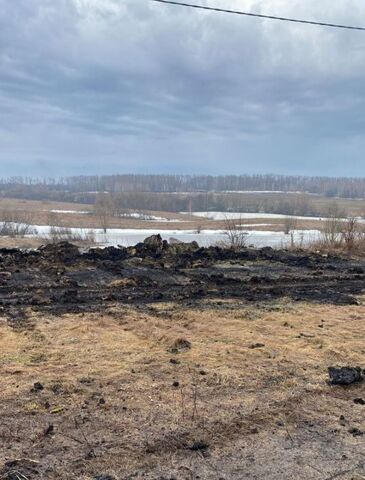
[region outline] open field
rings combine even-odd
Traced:
[[[137,248],[99,250],[81,254],[69,244],[51,245],[36,252],[2,251],[0,257],[1,346],[0,361],[2,388],[0,399],[0,479],[20,479],[182,479],[333,480],[362,480],[365,476],[365,384],[360,382],[347,387],[328,384],[327,368],[334,365],[365,367],[365,262],[311,254],[296,254],[268,249],[233,252],[214,248],[197,250],[193,245],[162,245],[157,239]]]
[[[89,204],[31,200],[0,198],[0,212],[9,211],[21,212],[27,214],[34,225],[50,225],[53,221],[55,225],[67,227],[94,228],[100,228],[100,220],[94,211],[94,206]],[[143,210],[144,215],[152,215],[152,220],[144,220],[138,217],[142,212],[136,209],[132,210],[125,209],[126,217],[109,217],[108,222],[110,228],[148,228],[153,229],[160,228],[183,229],[222,229],[225,225],[224,220],[215,221],[208,218],[174,212]],[[320,210],[323,217],[335,203],[338,207],[339,213],[343,216],[354,216],[361,217],[365,215],[365,200],[333,199],[317,196],[308,196],[314,204],[315,210]],[[262,194],[255,193],[253,194],[240,194],[243,198],[248,207],[242,211],[252,212],[251,207],[264,201],[269,205],[273,205],[280,199],[290,202],[294,202],[296,198],[302,198],[302,194]],[[255,218],[252,213],[248,213],[246,220],[243,213],[243,218],[248,226],[252,224],[255,229],[269,229],[275,231],[283,229],[283,220],[274,215],[270,218],[266,216],[265,222],[271,225],[263,225],[262,215]],[[319,226],[316,220],[302,218],[304,214],[300,214],[300,218],[297,223],[297,229],[313,229]],[[137,211],[137,218],[127,216],[136,213]]]
[[[216,244],[226,240],[227,218],[237,219],[241,229],[248,232],[247,243],[260,247],[266,245],[281,247],[289,245],[298,247],[315,241],[323,224],[320,218],[299,215],[294,217],[277,214],[259,213],[205,212],[179,213],[145,210],[141,211],[131,210],[124,210],[122,214],[106,215],[101,216],[95,212],[93,205],[44,201],[37,201],[1,198],[0,203],[0,219],[30,225],[31,233],[27,235],[0,235],[0,247],[10,247],[31,248],[36,247],[48,241],[54,241],[61,238],[70,240],[84,247],[96,243],[107,245],[132,245],[151,234],[161,232],[166,240],[172,237],[185,241],[195,240],[203,246]],[[361,208],[350,208],[350,205],[363,205],[360,201],[341,200],[339,211],[344,215],[348,213],[361,215]],[[293,238],[287,234],[289,228],[295,233]],[[63,234],[57,229],[73,229]],[[105,227],[109,232],[104,236]],[[286,194],[294,198],[296,194]],[[257,193],[248,195],[252,197]]]

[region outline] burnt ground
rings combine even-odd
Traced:
[[[0,396],[0,480],[70,479],[101,480],[147,479],[152,480],[255,480],[360,480],[365,478],[365,381],[347,385],[329,385],[328,367],[339,365],[365,368],[364,261],[302,252],[246,249],[236,251],[218,248],[200,248],[195,244],[166,244],[157,235],[132,248],[105,248],[81,252],[69,243],[51,244],[32,251],[0,250],[0,372],[3,386]]]
[[[21,320],[26,308],[31,307],[44,312],[57,313],[98,311],[105,305],[116,302],[142,305],[156,301],[177,301],[188,305],[205,298],[237,299],[249,302],[269,301],[285,296],[297,301],[304,300],[341,305],[356,303],[355,296],[362,292],[365,286],[365,261],[352,261],[339,257],[275,250],[269,248],[234,251],[216,247],[200,248],[194,243],[169,245],[157,236],[131,248],[117,248],[93,249],[81,254],[76,246],[66,243],[52,244],[30,251],[7,249],[0,250],[0,304],[4,313],[16,322]]]

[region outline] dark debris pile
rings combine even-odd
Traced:
[[[201,248],[196,242],[186,243],[166,242],[157,234],[132,247],[119,247],[97,248],[82,252],[76,246],[66,242],[45,245],[36,250],[24,251],[17,249],[0,249],[0,307],[4,314],[16,319],[28,307],[38,310],[45,310],[53,313],[89,311],[94,311],[112,303],[150,303],[156,301],[178,301],[187,303],[197,301],[203,298],[234,298],[243,301],[267,301],[285,296],[298,301],[302,300],[338,304],[356,304],[355,296],[365,289],[365,262],[348,260],[340,257],[268,248],[257,249],[249,248],[237,250],[214,247]]]

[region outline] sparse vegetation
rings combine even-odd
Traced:
[[[94,232],[90,230],[88,231],[81,231],[83,232],[72,230],[71,228],[51,226],[50,232],[46,239],[54,243],[58,242],[63,241],[78,243],[85,243],[89,245],[95,243],[95,236]]]
[[[283,220],[284,233],[288,235],[296,229],[298,224],[298,220],[294,217],[286,216]]]
[[[227,238],[223,245],[233,249],[237,249],[238,250],[247,246],[247,237],[248,233],[244,229],[244,220],[241,216],[239,219],[232,219],[226,218],[224,223],[225,225],[225,234]]]
[[[340,246],[343,239],[342,235],[343,225],[343,217],[339,209],[337,204],[333,204],[327,213],[327,217],[322,223],[322,227],[321,231],[324,244],[329,247],[333,247]]]
[[[26,213],[15,210],[6,210],[0,212],[0,236],[19,237],[23,237],[27,235],[36,233],[35,229],[31,224],[31,215]]]
[[[321,234],[320,238],[314,241],[309,247],[321,250],[322,251],[345,251],[349,253],[365,254],[365,231],[364,224],[360,223],[358,218],[351,216],[344,218],[344,212],[339,209],[337,203],[334,203],[327,213],[327,218],[321,221]]]
[[[116,211],[116,207],[113,199],[111,195],[107,194],[100,194],[96,197],[95,208],[95,214],[99,220],[100,228],[106,233],[111,224],[110,219],[114,216]]]

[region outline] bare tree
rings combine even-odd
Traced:
[[[108,228],[110,228],[110,221],[111,217],[115,215],[115,206],[113,200],[110,195],[106,194],[99,194],[96,199],[95,206],[95,213],[98,218],[100,226],[106,234]]]
[[[345,246],[348,251],[352,251],[356,247],[358,247],[363,244],[363,242],[365,235],[364,229],[362,225],[361,225],[356,217],[348,217],[346,221],[342,225],[342,229],[341,233],[343,242]]]
[[[295,217],[287,215],[284,219],[283,222],[284,233],[287,235],[290,235],[290,242],[291,248],[294,248],[295,244],[294,237],[294,232],[296,228],[297,224],[297,220]]]
[[[238,219],[230,219],[226,216],[225,223],[225,230],[224,232],[227,237],[227,241],[226,243],[229,247],[237,250],[246,247],[247,243],[247,238],[248,232],[243,230],[244,226],[244,222],[242,216]]]
[[[343,222],[341,218],[341,214],[337,205],[338,204],[333,204],[329,209],[327,218],[322,222],[322,236],[325,244],[329,246],[333,246],[340,245],[342,241],[342,234]]]
[[[294,217],[290,216],[286,216],[284,219],[283,223],[284,227],[284,233],[288,235],[289,234],[294,230],[296,229],[297,225],[297,219]]]

